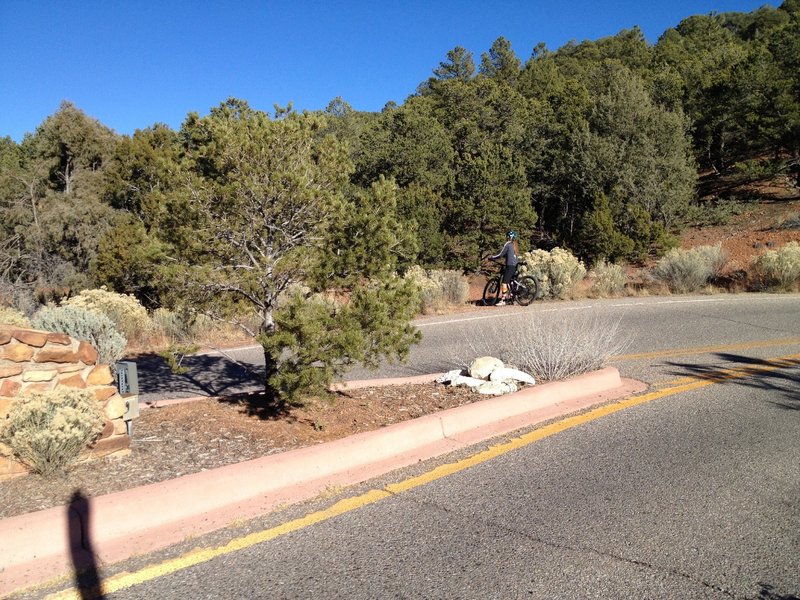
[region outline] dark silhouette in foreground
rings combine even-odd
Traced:
[[[69,531],[70,551],[75,577],[75,584],[83,600],[104,598],[101,588],[101,580],[98,572],[95,553],[92,547],[91,534],[91,512],[90,501],[79,488],[74,493],[67,508],[67,518]]]

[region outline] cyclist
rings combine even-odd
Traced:
[[[517,268],[518,260],[517,256],[519,252],[517,241],[517,233],[513,230],[509,230],[506,237],[507,240],[500,253],[494,256],[489,257],[490,260],[494,260],[505,259],[505,267],[502,278],[501,285],[501,300],[495,305],[505,305],[506,301],[510,300],[509,291],[509,284],[515,274]]]

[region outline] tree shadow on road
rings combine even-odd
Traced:
[[[252,391],[264,387],[264,366],[252,365],[245,367],[222,356],[202,355],[186,356],[181,365],[188,370],[183,374],[175,374],[163,358],[154,354],[147,354],[136,357],[140,395],[168,395],[172,397],[205,395],[211,396]]]
[[[793,359],[782,361],[781,365],[786,368],[776,368],[776,361],[727,353],[716,353],[713,355],[729,364],[724,366],[694,363],[686,363],[668,362],[667,364],[676,368],[669,373],[679,377],[692,377],[702,380],[717,380],[723,383],[776,392],[782,400],[770,402],[783,409],[796,411],[800,411],[800,378],[797,374],[796,367],[800,366],[800,359]],[[752,369],[752,374],[745,377],[726,379],[723,369]],[[789,369],[795,368],[794,372]]]

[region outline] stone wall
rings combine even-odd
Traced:
[[[82,461],[113,454],[121,455],[129,452],[130,440],[122,417],[126,408],[125,400],[118,394],[109,365],[97,365],[98,354],[93,346],[86,342],[77,340],[65,334],[26,329],[0,324],[0,423],[7,418],[16,398],[25,394],[63,388],[78,388],[90,390],[102,407],[106,418],[105,426],[99,440],[83,452]],[[28,472],[26,468],[14,459],[8,447],[0,443],[0,481]]]

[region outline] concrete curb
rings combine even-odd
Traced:
[[[0,520],[0,537],[3,547],[0,559],[0,595],[73,572],[73,565],[89,564],[93,556],[96,564],[110,564],[228,526],[233,521],[259,516],[282,504],[310,499],[330,486],[353,485],[377,476],[515,430],[643,390],[646,385],[621,378],[616,368],[608,368],[564,381],[534,386],[513,394],[495,397],[327,443],[260,458],[92,499],[82,509],[54,508]],[[392,384],[431,382],[437,375],[389,380]],[[365,385],[387,384],[387,380],[374,380]],[[344,387],[362,387],[363,383],[348,383]]]

